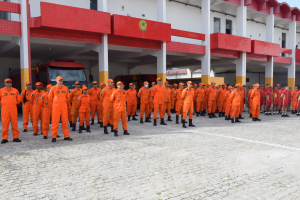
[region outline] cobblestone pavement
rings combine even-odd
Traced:
[[[57,143],[51,143],[51,139],[44,140],[41,135],[33,136],[31,127],[28,133],[21,133],[22,143],[13,143],[10,135],[9,143],[0,146],[0,199],[129,199],[238,199],[274,199],[300,200],[300,139],[299,122],[300,118],[294,115],[289,118],[283,118],[279,116],[261,116],[262,122],[254,122],[244,113],[245,118],[241,124],[232,124],[223,118],[211,119],[204,117],[194,117],[194,123],[198,127],[184,129],[175,124],[175,115],[171,116],[174,121],[165,126],[154,127],[151,122],[141,125],[138,120],[128,122],[130,136],[123,136],[120,130],[118,139],[111,133],[105,136],[97,124],[92,126],[92,133],[79,134],[71,131],[72,142],[64,141],[60,138]]]

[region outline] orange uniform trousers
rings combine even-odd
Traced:
[[[12,105],[6,106],[7,105],[2,105],[1,111],[2,125],[2,136],[4,140],[6,140],[8,139],[9,123],[10,121],[11,123],[11,127],[13,135],[13,139],[17,139],[19,137],[18,122],[18,114],[17,107],[16,105]]]
[[[83,126],[84,121],[85,119],[86,125],[87,126],[91,125],[90,124],[90,112],[80,112],[79,115],[79,126]]]
[[[253,118],[258,118],[260,113],[260,105],[254,104],[252,106],[252,112],[251,113]]]
[[[109,122],[112,126],[114,123],[114,111],[112,107],[103,107],[103,114],[104,118],[103,122],[103,126],[107,126],[107,125]]]
[[[226,101],[218,101],[218,111],[221,112],[225,112],[225,105]]]
[[[97,116],[101,115],[99,113],[99,105],[98,104],[94,104],[96,105],[91,104],[91,118],[94,119],[95,119],[95,112],[97,112]]]
[[[201,112],[205,110],[205,106],[204,103],[206,102],[202,101],[203,102],[199,101],[198,100],[197,105],[196,111],[198,112],[202,111]]]
[[[185,120],[187,116],[188,111],[189,113],[189,119],[192,119],[193,117],[193,104],[187,103],[186,102],[183,106],[183,114],[182,119]]]
[[[193,101],[194,105],[194,108],[197,109],[198,103],[197,101]]]
[[[137,109],[136,105],[127,105],[128,115],[128,116],[133,115],[135,115],[136,111],[136,107]]]
[[[176,115],[179,115],[181,111],[182,115],[183,113],[183,101],[179,102],[181,101],[177,101],[176,104]]]
[[[114,121],[113,126],[114,124],[114,130],[118,130],[118,125],[120,120],[122,120],[122,124],[123,130],[127,130],[127,124],[126,111],[122,111],[116,112],[115,110],[114,115]]]
[[[176,102],[175,98],[171,100],[171,109],[174,109],[175,108],[175,104]]]
[[[33,118],[32,120],[33,112],[32,105],[28,100],[23,106],[23,128],[26,129],[28,128],[29,115],[30,113],[31,118],[31,122],[33,125]]]
[[[154,103],[154,110],[153,119],[157,119],[157,115],[158,109],[160,114],[160,119],[163,119],[164,118],[164,114],[166,114],[162,111],[164,111],[164,104],[158,104]]]
[[[171,116],[171,102],[164,102],[163,106],[164,104],[163,109],[165,115],[166,111],[167,111],[167,115],[170,116]]]
[[[240,109],[239,114],[242,115],[244,107],[244,99],[243,102],[240,103]]]
[[[253,105],[252,100],[251,98],[248,102],[249,109],[249,113],[252,114],[252,107]]]
[[[57,136],[58,126],[61,119],[62,124],[62,128],[64,136],[64,138],[65,138],[69,137],[68,122],[68,115],[67,111],[68,111],[66,102],[53,102],[52,113],[52,127],[51,125],[52,138],[56,138]]]
[[[102,104],[103,103],[99,104],[98,105],[97,117],[99,122],[103,122],[103,108]]]
[[[39,128],[38,125],[39,119],[41,120],[40,125],[40,129],[42,132],[43,128],[42,124],[43,122],[42,118],[43,114],[43,110],[40,106],[34,105],[33,106],[33,133],[37,133],[39,132]]]
[[[47,108],[45,106],[43,110],[42,121],[43,125],[42,128],[43,128],[42,130],[43,136],[48,136],[49,130],[49,125],[52,113],[52,109],[51,108]]]
[[[208,100],[208,113],[215,113],[216,109],[216,100]]]
[[[225,116],[229,117],[227,116],[231,114],[231,112],[230,114],[232,105],[229,101],[227,104],[226,102]]]
[[[297,110],[297,103],[299,102],[295,101],[292,101],[292,110]]]
[[[140,106],[140,118],[144,118],[143,117],[145,111],[145,117],[148,117],[150,113],[149,112],[149,103],[145,104],[147,103],[141,103]]]
[[[240,109],[240,105],[236,106],[233,106],[232,104],[231,108],[230,113],[232,120],[234,118],[238,118],[239,117]]]
[[[78,106],[74,106],[72,105],[71,113],[72,117],[72,124],[76,124],[77,123],[77,119],[79,115],[79,107]]]
[[[153,102],[149,102],[149,114],[151,114],[154,108],[154,103]]]
[[[72,121],[71,109],[71,105],[69,102],[68,104],[68,121]]]

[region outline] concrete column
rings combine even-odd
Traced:
[[[109,76],[108,67],[108,43],[107,34],[103,34],[102,38],[102,42],[99,46],[98,60],[99,64],[99,85],[101,82],[105,82],[107,86]],[[102,11],[107,12],[107,0],[98,0],[97,3],[98,11]]]
[[[28,0],[21,0],[21,15],[20,13],[21,29],[22,35],[20,39],[20,62],[21,70],[20,68],[21,74],[21,90],[25,90],[25,83],[27,82],[31,82],[31,78],[30,80],[31,75],[30,70],[31,72],[31,62],[30,43],[30,28],[28,20],[30,16],[29,15],[29,11],[28,13],[29,7]]]
[[[202,83],[206,84],[210,83],[210,79],[211,63],[211,57],[210,38],[210,24],[211,26],[210,18],[211,20],[210,13],[210,5],[211,7],[210,1],[206,0],[202,0],[201,6],[202,8],[201,10],[202,14],[201,19],[201,23],[202,31],[201,29],[202,34],[205,34],[205,40],[203,44],[204,45],[206,46],[205,54],[201,59],[201,67],[202,71],[201,80]]]
[[[296,17],[294,14],[293,19],[293,21],[289,23],[288,44],[288,49],[292,49],[292,63],[288,68],[288,86],[293,88],[294,90],[295,84],[295,67],[296,62],[295,58],[296,54]]]
[[[269,42],[274,43],[274,20],[273,7],[271,7],[270,10],[270,14],[266,19],[266,32],[267,40],[265,41]],[[273,69],[274,61],[273,56],[271,56],[269,57],[269,61],[270,62],[266,63],[265,72],[265,88],[269,83],[272,87],[273,85]]]
[[[241,7],[240,5],[237,9],[237,35],[242,37],[246,37],[247,21],[247,8],[248,7],[244,6],[244,0],[241,0]],[[240,57],[237,61],[236,68],[236,83],[245,84],[246,84],[246,52],[241,52]]]
[[[166,42],[162,42],[161,45],[161,50],[158,51],[157,58],[157,77],[162,79],[162,84],[163,82],[163,85],[166,80],[166,61],[167,63],[166,56]],[[166,23],[166,0],[157,0],[157,21]]]

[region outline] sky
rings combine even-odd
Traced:
[[[277,2],[285,2],[289,4],[291,8],[292,7],[296,7],[300,8],[300,0],[280,0]]]

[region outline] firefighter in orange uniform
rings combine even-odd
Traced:
[[[187,113],[189,113],[189,125],[190,127],[194,127],[196,126],[192,124],[193,112],[194,108],[193,107],[194,94],[194,90],[192,90],[193,85],[191,81],[188,81],[187,84],[188,87],[184,89],[181,96],[184,102],[183,105],[183,116],[182,120],[183,128],[187,128],[185,124],[186,122]]]
[[[64,140],[71,141],[73,140],[69,137],[68,122],[67,103],[69,102],[70,96],[69,92],[68,91],[68,87],[64,86],[63,83],[63,78],[59,75],[56,79],[57,85],[53,86],[50,91],[48,96],[49,98],[49,102],[53,103],[52,104],[52,125],[51,129],[52,135],[52,142],[56,142],[58,127],[60,119],[61,120],[64,137]]]
[[[70,127],[74,126],[72,124],[72,117],[71,113],[72,107],[70,102],[67,103],[68,111],[68,119]]]
[[[26,82],[26,89],[22,91],[21,95],[21,99],[23,104],[23,128],[24,128],[23,132],[27,132],[28,125],[29,115],[30,114],[32,126],[33,126],[33,121],[32,117],[33,115],[32,104],[30,102],[31,95],[33,91],[31,88],[31,84],[30,82]]]
[[[49,129],[49,125],[52,114],[52,102],[49,101],[49,93],[51,89],[53,86],[50,84],[48,84],[47,87],[47,92],[43,93],[43,95],[41,96],[40,105],[41,109],[42,107],[43,112],[42,119],[43,126],[42,132],[45,140],[46,139],[48,138]],[[56,136],[59,137],[61,136]]]
[[[103,99],[101,98],[101,94],[102,90],[106,87],[106,85],[103,81],[100,85],[100,93],[98,101],[98,109],[97,114],[98,120],[98,124],[100,124],[101,129],[103,126]],[[99,112],[99,117],[98,115]]]
[[[78,81],[75,82],[75,87],[70,93],[70,103],[72,103],[71,116],[72,114],[72,131],[76,131],[76,125],[79,113],[79,108],[77,104],[78,97],[82,94],[82,89],[80,87],[80,82]]]
[[[121,118],[122,121],[123,133],[125,135],[130,135],[127,130],[126,111],[126,107],[127,95],[125,90],[123,89],[124,87],[123,83],[119,81],[118,83],[117,81],[117,88],[113,93],[110,98],[111,102],[113,102],[114,116],[114,136],[117,137],[118,135],[118,124]]]
[[[244,107],[244,95],[245,97],[244,89],[242,84],[240,84],[240,89],[238,91],[241,97],[240,108],[239,115],[238,119],[244,119],[242,116],[243,111]]]
[[[204,113],[205,107],[204,103],[205,101],[205,93],[204,84],[200,83],[199,86],[196,91],[195,94],[197,101],[197,109],[196,107],[197,116],[202,115],[200,116],[205,116],[205,111]]]
[[[254,88],[251,94],[250,99],[252,99],[252,113],[251,111],[252,115],[253,121],[260,121],[262,120],[258,118],[260,113],[260,102],[261,104],[260,96],[260,92],[258,88],[259,88],[259,84],[255,84],[254,87]]]
[[[252,118],[252,110],[253,100],[254,99],[250,98],[252,93],[254,90],[255,83],[254,85],[253,83],[252,87],[253,88],[249,90],[247,94],[248,101],[248,105],[250,116],[248,116]]]
[[[43,95],[44,91],[40,89],[42,89],[42,84],[39,82],[38,82],[34,85],[36,85],[36,90],[32,92],[31,96],[30,101],[32,105],[33,111],[33,130],[34,136],[37,136],[39,131],[39,129],[38,125],[39,119],[41,120],[40,125],[41,134],[44,134],[42,133],[43,127],[42,125],[43,123],[42,119],[43,111],[40,105],[41,97]]]
[[[296,114],[297,112],[297,97],[298,87],[295,87],[291,94],[292,98],[291,100],[292,106],[292,114]]]
[[[289,87],[287,86],[285,86],[281,93],[281,96],[280,96],[282,100],[282,115],[280,116],[285,117],[289,117],[289,115],[287,115],[287,112],[289,104]]]
[[[172,90],[171,101],[171,111],[172,113],[176,113],[175,109],[176,99],[176,95],[174,95],[175,91],[177,90],[178,86],[177,84],[174,84],[174,86]]]
[[[154,95],[152,95],[154,90],[153,90],[156,84],[155,82],[152,82],[152,88],[151,86],[150,91],[149,106],[149,119],[151,119],[151,114],[154,108],[154,104],[153,101],[154,101],[152,97]]]
[[[157,113],[159,109],[161,122],[160,124],[163,125],[167,125],[164,121],[164,107],[163,109],[164,101],[164,88],[161,84],[162,82],[161,78],[157,78],[157,84],[153,89],[152,97],[154,100],[154,112],[153,117],[154,121],[153,125],[156,126],[157,126]]]
[[[183,108],[183,102],[182,98],[181,98],[184,87],[184,84],[183,83],[179,83],[179,88],[177,89],[176,90],[173,95],[176,100],[176,124],[179,124],[179,115],[181,111],[181,122],[182,124]]]
[[[2,129],[2,136],[3,140],[2,140],[1,144],[4,144],[8,142],[9,121],[10,123],[11,121],[11,127],[13,135],[13,142],[22,142],[19,138],[18,121],[18,115],[17,106],[21,101],[21,97],[19,94],[18,90],[12,87],[12,80],[8,78],[4,81],[5,88],[0,89],[0,101],[2,106],[1,109]]]
[[[204,104],[205,110],[205,114],[208,110],[208,93],[207,92],[210,86],[210,84],[207,84],[205,90],[205,100]],[[205,85],[204,86],[205,88]]]
[[[107,127],[107,126],[111,126],[111,132],[113,132],[114,115],[113,104],[110,100],[110,98],[112,94],[115,89],[113,86],[114,85],[114,81],[112,79],[108,79],[108,86],[104,88],[101,92],[101,97],[103,108],[103,114],[104,118],[103,122],[104,130],[104,134],[108,134]]]
[[[226,104],[225,98],[225,94],[226,90],[225,85],[223,82],[221,86],[223,86],[219,89],[217,94],[218,104],[219,117],[224,117],[225,115],[225,102]]]
[[[89,93],[91,100],[91,116],[92,120],[91,125],[94,125],[95,113],[96,111],[98,119],[100,115],[98,111],[99,109],[99,105],[98,101],[100,97],[100,92],[102,91],[98,88],[98,84],[97,81],[94,81],[93,84],[93,89],[92,87],[89,91]]]
[[[226,106],[225,111],[225,120],[231,120],[231,112],[230,114],[231,110],[232,104],[230,100],[230,96],[233,89],[232,86],[228,86],[228,90],[225,93],[225,103],[226,101],[225,105],[226,103],[225,108]]]
[[[265,115],[272,115],[270,109],[272,104],[273,96],[272,88],[274,87],[270,86],[266,91],[265,89],[264,96],[265,96],[266,110]]]
[[[196,92],[198,88],[198,85],[196,84],[195,83],[193,88],[192,88],[194,91],[194,97],[193,101],[194,105],[193,103],[194,107],[195,114],[197,111],[196,112],[197,106],[197,97]],[[193,113],[194,115],[194,112]]]
[[[210,87],[207,89],[208,105],[208,112],[209,118],[216,118],[215,114],[216,108],[217,92],[216,87],[215,89],[215,84],[217,83],[213,82],[212,82]]]
[[[136,97],[137,99],[137,93],[135,88],[134,90],[134,86],[133,83],[130,83],[129,86],[130,90],[129,88],[126,93],[127,93],[127,103],[128,117],[128,121],[130,121],[131,114],[133,116],[132,120],[139,120],[135,118],[136,108],[137,101]]]
[[[277,84],[275,88],[274,87],[273,96],[273,111],[274,115],[276,111],[276,114],[279,114],[280,100],[280,94],[281,96],[280,88],[280,84]]]
[[[90,129],[90,123],[91,101],[92,103],[91,96],[90,96],[87,91],[89,89],[84,85],[82,88],[82,92],[83,94],[78,97],[77,104],[79,108],[79,133],[82,133],[84,121],[85,119],[87,127],[87,132],[91,132]],[[97,86],[98,85],[96,81],[96,88]]]
[[[167,80],[164,84],[165,85],[164,90],[164,104],[163,108],[164,108],[163,112],[166,113],[167,110],[167,112],[168,117],[167,121],[172,121],[171,118],[171,97],[172,93],[170,88],[169,87]]]
[[[138,94],[139,99],[140,97],[140,123],[144,123],[143,120],[143,116],[145,111],[145,118],[146,118],[145,122],[152,122],[149,119],[149,105],[150,93],[149,84],[146,80],[144,83],[144,87],[140,88]]]
[[[241,94],[239,92],[241,85],[239,83],[235,85],[236,88],[232,90],[232,91],[229,98],[232,106],[231,107],[230,115],[231,117],[231,122],[233,123],[238,122],[242,122],[238,119],[240,111],[241,98]]]

